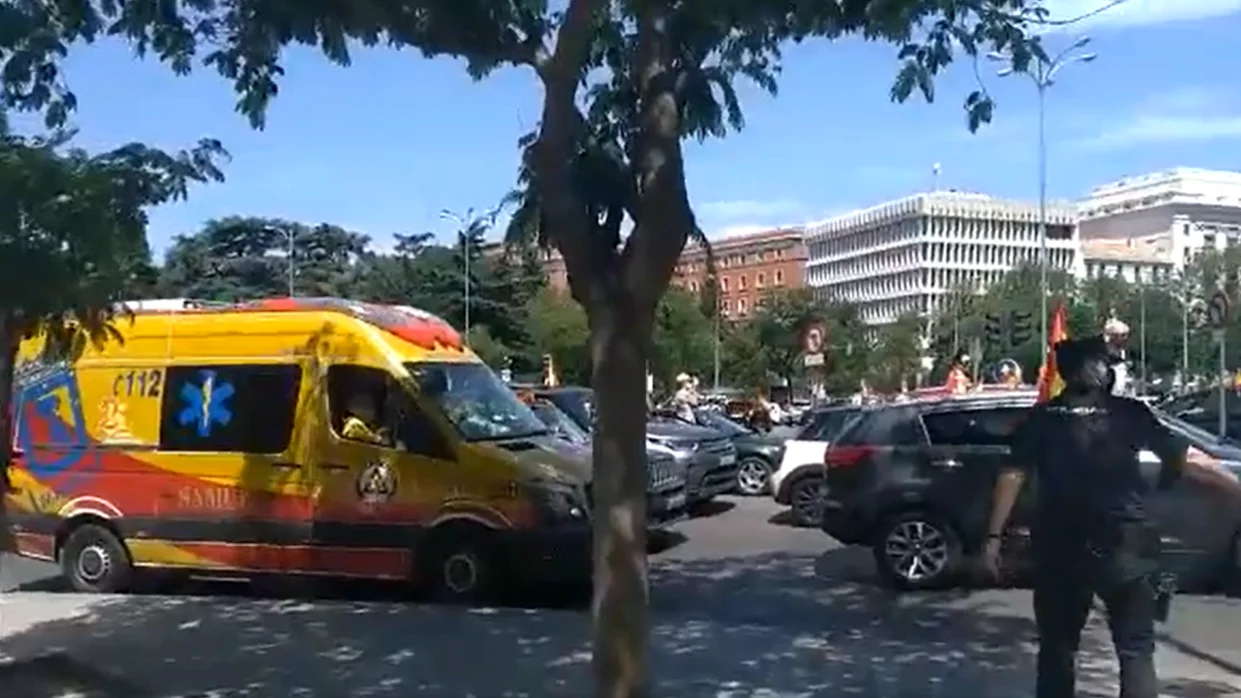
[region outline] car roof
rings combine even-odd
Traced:
[[[864,405],[848,403],[835,403],[837,404],[823,405],[813,407],[810,411],[810,415],[815,416],[834,412],[847,411],[854,411],[868,408],[870,405]]]
[[[591,392],[591,388],[580,386],[562,386],[550,387],[534,384],[516,383],[512,383],[508,386],[515,391],[523,390],[532,392],[536,395],[552,395],[559,394]]]
[[[1024,408],[1033,406],[1037,402],[1038,392],[1029,390],[1015,390],[1003,392],[992,392],[968,393],[920,398],[899,402],[887,403],[878,407],[883,408],[910,408],[922,413],[982,409],[999,407],[1012,408]]]
[[[538,394],[551,395],[560,394],[580,394],[593,392],[591,388],[579,386],[560,386],[556,387],[538,387],[533,390]]]

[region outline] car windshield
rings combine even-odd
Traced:
[[[465,441],[481,441],[528,437],[546,434],[548,430],[544,424],[489,367],[480,363],[421,362],[405,364],[416,383],[425,384],[430,380],[444,379],[436,392],[429,394],[424,390],[423,397],[439,407]]]
[[[589,431],[594,421],[594,412],[593,391],[586,389],[574,389],[550,392],[544,396],[565,413],[582,429]]]
[[[699,410],[697,414],[698,418],[704,426],[708,426],[722,432],[727,436],[731,437],[753,433],[752,430],[738,423],[722,413],[712,410]]]
[[[572,442],[583,445],[591,445],[591,436],[584,430],[571,418],[551,402],[539,401],[530,406],[538,418],[548,427],[563,437]]]

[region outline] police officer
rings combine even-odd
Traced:
[[[1127,360],[1126,346],[1130,332],[1129,325],[1115,318],[1111,318],[1104,324],[1103,339],[1109,359],[1108,364],[1112,370],[1114,377],[1112,392],[1117,395],[1128,396],[1132,394],[1133,384]]]
[[[1170,594],[1159,566],[1159,536],[1148,517],[1145,500],[1153,487],[1168,487],[1181,476],[1230,493],[1241,503],[1241,484],[1213,458],[1193,448],[1163,425],[1148,407],[1135,400],[1110,394],[1114,380],[1102,337],[1057,343],[1056,360],[1067,387],[1054,400],[1033,407],[1012,438],[1013,463],[998,476],[983,559],[990,573],[999,574],[1002,534],[1026,476],[1036,475],[1037,501],[1031,533],[1034,570],[1034,608],[1039,639],[1036,694],[1038,698],[1074,698],[1075,660],[1082,630],[1096,595],[1104,602],[1119,662],[1121,698],[1156,698],[1158,691],[1154,665],[1154,624]],[[1140,476],[1138,452],[1152,450],[1163,464],[1157,483],[1149,483]]]

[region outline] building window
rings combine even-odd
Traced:
[[[699,285],[697,281],[692,281],[689,285],[691,292],[699,292]]]
[[[766,278],[765,273],[759,272],[756,276],[755,286],[760,289],[763,288],[766,282]]]
[[[160,448],[165,451],[242,453],[268,455],[283,453],[289,445],[300,388],[301,370],[297,365],[197,365],[168,367],[161,395]]]
[[[724,292],[729,292],[730,282],[729,277],[724,276],[719,279],[720,289]]]
[[[737,287],[739,291],[743,291],[747,288],[746,278],[745,274],[738,277],[738,282]]]
[[[737,300],[737,311],[739,316],[745,316],[747,313],[747,304],[746,299],[742,298]]]
[[[775,285],[780,286],[784,284],[783,271],[781,270],[776,270],[774,273],[774,281]]]

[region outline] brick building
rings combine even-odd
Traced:
[[[739,319],[751,316],[764,291],[774,288],[797,288],[803,286],[807,252],[799,229],[782,229],[728,238],[711,242],[719,276],[721,304],[724,317]],[[706,276],[706,257],[703,249],[691,243],[686,247],[674,272],[672,283],[693,292],[701,292]],[[553,250],[544,253],[544,268],[550,285],[559,290],[567,290],[567,273],[563,259]]]
[[[779,229],[712,241],[718,276],[722,315],[732,319],[743,319],[752,315],[764,292],[779,288],[797,288],[804,285],[804,267],[808,256],[801,229]],[[705,250],[691,244],[685,250],[675,271],[673,283],[694,292],[699,292],[706,281],[707,268]]]

